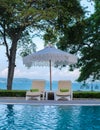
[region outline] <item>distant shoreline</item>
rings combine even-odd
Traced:
[[[89,91],[93,90],[96,91],[100,91],[100,81],[97,81],[93,83],[89,83],[85,86],[81,83],[76,82],[72,82],[72,87],[73,91],[86,91],[84,90]],[[13,90],[29,90],[31,87],[33,79],[25,78],[14,78],[13,83]],[[6,83],[7,85],[6,81],[7,82],[6,80],[8,79],[4,78],[0,78],[0,89],[6,89]],[[54,81],[52,82],[53,90],[53,91],[57,90],[58,85],[58,81]],[[46,89],[46,90],[50,90],[50,86],[49,88],[50,82],[46,80],[46,87],[45,85]]]

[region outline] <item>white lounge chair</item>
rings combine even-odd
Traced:
[[[72,88],[71,81],[64,80],[60,80],[59,82],[58,80],[58,89],[55,93],[55,100],[63,99],[72,100],[72,95],[73,97],[72,90],[71,86]]]
[[[26,100],[33,99],[41,100],[41,95],[43,100],[44,99],[45,85],[45,81],[43,80],[33,80],[32,85],[32,86],[31,90],[27,91],[26,94]]]

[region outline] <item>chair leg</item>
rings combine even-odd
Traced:
[[[33,97],[31,96],[26,96],[26,100],[33,99]],[[40,97],[41,96],[34,97],[38,100],[41,100]]]
[[[26,95],[26,100],[29,100],[31,98],[27,96]]]
[[[64,97],[60,96],[57,96],[56,94],[55,99],[56,100],[63,99],[72,100],[72,97],[68,96],[62,96]]]
[[[56,95],[55,98],[56,102],[59,98],[60,100],[60,97]]]
[[[42,100],[44,100],[44,93],[42,93]]]
[[[35,97],[38,99],[36,100],[41,100],[40,97],[40,96]]]

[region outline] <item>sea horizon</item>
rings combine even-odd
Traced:
[[[81,82],[74,81],[73,83],[72,81],[72,90],[75,91],[92,91],[90,90],[95,91],[100,91],[100,81],[93,82],[89,82],[89,83],[85,85]],[[23,78],[14,78],[13,81],[12,89],[15,90],[30,90],[32,85],[32,81],[34,80],[38,80],[37,79]],[[0,78],[0,89],[8,89],[6,88],[7,84],[7,78],[1,77]],[[52,83],[52,89],[53,91],[57,90],[58,86],[58,82],[57,80],[53,80]],[[47,79],[46,82],[45,90],[46,88],[46,90],[50,90],[50,83]],[[42,78],[41,80],[43,80]]]

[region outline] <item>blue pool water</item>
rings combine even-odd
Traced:
[[[0,105],[0,130],[100,130],[100,106],[45,106],[21,105]]]

